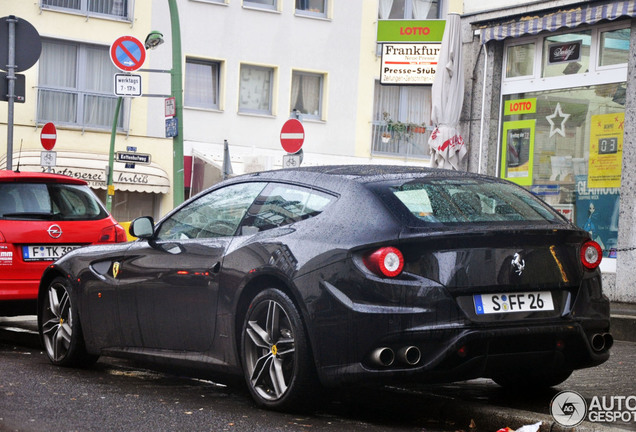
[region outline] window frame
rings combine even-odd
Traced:
[[[115,109],[114,107],[118,97],[114,93],[114,78],[108,91],[87,90],[85,79],[87,75],[88,61],[87,49],[94,48],[102,49],[107,57],[109,53],[108,47],[102,45],[57,39],[45,38],[42,43],[51,43],[62,45],[72,46],[76,48],[75,66],[76,76],[74,87],[68,87],[49,85],[44,85],[38,82],[37,90],[36,123],[43,124],[52,121],[61,126],[86,130],[108,130],[112,128],[112,119]],[[75,122],[56,119],[46,118],[41,111],[45,92],[76,95]],[[107,123],[103,124],[86,124],[86,102],[87,97],[100,97],[112,101],[113,111]],[[127,130],[127,123],[130,101],[125,101],[121,106],[117,127],[118,132]],[[39,68],[43,67],[42,57],[40,59]],[[117,72],[113,65],[113,74]]]
[[[280,0],[273,0],[274,4],[272,5],[261,3],[255,0],[243,0],[242,4],[243,8],[258,10],[268,11],[273,12],[280,12],[281,2]]]
[[[617,64],[606,66],[599,66],[600,51],[600,36],[604,31],[630,28],[629,22],[622,21],[598,26],[580,26],[574,29],[567,29],[552,33],[516,38],[505,41],[503,52],[503,65],[501,73],[501,96],[518,93],[526,93],[529,87],[534,91],[552,90],[552,89],[580,87],[582,85],[599,85],[611,82],[620,82],[626,80],[628,63]],[[572,33],[578,30],[591,29],[591,45],[589,62],[590,66],[588,72],[577,74],[578,79],[573,79],[571,75],[566,75],[551,77],[542,77],[544,39],[549,36]],[[522,44],[535,43],[533,74],[519,77],[506,78],[506,69],[508,62],[508,48],[515,45],[524,45]]]
[[[292,100],[293,95],[291,94],[291,90],[293,87],[293,82],[295,75],[299,75],[313,77],[318,77],[320,80],[318,108],[318,114],[298,113],[305,119],[323,121],[325,120],[324,110],[325,94],[326,73],[315,72],[296,69],[292,69],[290,91],[290,105],[289,109],[290,115],[292,114],[294,109],[293,105],[295,101]]]
[[[223,87],[222,83],[224,62],[220,60],[209,59],[205,59],[194,57],[186,57],[185,64],[186,71],[185,76],[184,101],[184,107],[189,108],[208,110],[213,110],[222,111],[222,96],[221,92]],[[211,68],[212,75],[214,75],[214,66],[216,66],[216,88],[212,90],[216,91],[216,103],[213,102],[208,106],[194,104],[187,101],[188,87],[188,76],[187,72],[188,68],[188,63],[206,66],[210,66]]]
[[[297,4],[298,0],[295,0],[295,14],[298,16],[317,18],[321,18],[326,19],[329,15],[329,0],[321,0],[323,4],[323,8],[324,12],[317,12],[305,9],[298,9]]]
[[[249,63],[241,63],[239,66],[239,73],[238,104],[237,110],[239,114],[270,116],[275,116],[275,99],[277,72],[277,68],[273,66],[264,65]],[[266,110],[254,108],[248,108],[242,107],[241,97],[242,85],[242,75],[244,67],[262,70],[269,71],[269,77],[270,81],[269,86],[268,109]]]
[[[133,22],[134,20],[133,12],[135,9],[134,0],[124,0],[126,4],[126,8],[125,15],[117,15],[91,11],[89,8],[89,2],[94,0],[79,0],[80,4],[79,8],[68,7],[55,5],[45,4],[46,0],[40,0],[39,5],[41,10],[53,10],[67,13],[76,14],[88,17],[104,18],[129,22]]]

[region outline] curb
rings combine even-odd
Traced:
[[[617,427],[585,421],[574,427],[565,427],[556,422],[551,415],[503,407],[495,407],[472,402],[464,403],[458,408],[459,401],[453,400],[445,404],[442,410],[442,416],[451,419],[462,425],[470,425],[473,421],[476,427],[470,430],[481,432],[494,432],[506,427],[516,430],[525,425],[530,425],[541,422],[539,432],[589,432],[616,431]]]

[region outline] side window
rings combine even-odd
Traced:
[[[286,225],[316,216],[322,212],[331,201],[335,200],[333,196],[307,188],[283,184],[271,184],[256,200],[254,204],[250,209],[241,228],[241,234],[246,235]]]
[[[157,236],[159,240],[171,240],[222,237],[234,235],[241,221],[256,198],[264,188],[266,183],[255,182],[235,184],[216,190],[204,195],[172,215],[161,224]]]

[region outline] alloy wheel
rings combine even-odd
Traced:
[[[291,321],[285,308],[275,300],[267,300],[257,304],[250,314],[246,327],[245,347],[246,363],[250,383],[254,391],[262,398],[269,401],[275,401],[283,397],[291,384],[294,374],[296,356],[294,338]]]
[[[59,362],[63,360],[67,357],[71,344],[73,328],[71,303],[69,294],[64,284],[57,282],[50,285],[46,298],[42,318],[42,333],[44,344],[48,354],[52,361]]]

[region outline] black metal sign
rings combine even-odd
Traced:
[[[581,57],[581,52],[582,40],[577,40],[564,43],[551,44],[548,48],[549,52],[549,58],[548,60],[550,64],[556,64],[560,63],[578,61]]]

